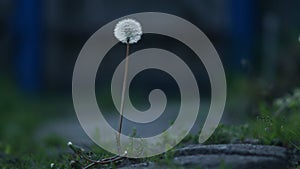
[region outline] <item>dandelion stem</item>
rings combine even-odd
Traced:
[[[120,137],[122,130],[123,117],[124,109],[125,94],[127,81],[128,72],[129,52],[129,41],[127,44],[126,50],[125,67],[124,72],[124,76],[122,90],[121,100],[120,109],[120,116],[118,132],[117,137],[117,143],[118,153],[120,154],[121,152]]]

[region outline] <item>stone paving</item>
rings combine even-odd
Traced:
[[[170,162],[178,168],[190,168],[213,169],[255,169],[286,169],[291,168],[291,164],[295,158],[291,154],[286,148],[274,146],[253,145],[249,144],[226,144],[224,145],[191,145],[187,147],[176,150],[174,159]],[[162,164],[158,164],[153,162],[149,162],[145,163],[135,164],[122,167],[121,169],[168,169],[174,168],[174,166],[170,167],[166,165]]]

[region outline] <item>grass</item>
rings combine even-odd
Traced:
[[[69,164],[71,160],[76,160],[84,162],[73,154],[69,149],[66,144],[68,140],[64,140],[59,137],[51,135],[43,140],[38,141],[34,138],[34,134],[39,125],[57,116],[52,114],[53,108],[51,108],[54,103],[48,100],[34,99],[31,101],[21,96],[7,85],[2,87],[8,90],[0,95],[0,108],[1,112],[0,125],[0,168],[6,169],[17,168],[49,168],[51,163],[55,163],[57,168],[69,168]],[[257,140],[257,143],[268,145],[277,145],[296,149],[300,150],[300,118],[299,114],[300,106],[300,90],[296,90],[291,93],[276,100],[271,104],[261,103],[259,106],[260,113],[253,119],[246,124],[237,126],[220,125],[212,136],[205,144],[243,143],[252,140]],[[177,166],[173,166],[172,161],[175,152],[172,150],[164,154],[154,157],[137,160],[131,162],[142,162],[151,161],[176,168]],[[87,152],[94,152],[90,155],[96,159],[107,157],[112,155],[97,146],[91,146]],[[198,136],[189,135],[176,147],[181,147],[190,144],[196,144]],[[115,164],[110,164],[108,167],[115,168]],[[46,118],[41,112],[45,113],[50,116]],[[50,112],[42,112],[46,110]]]
[[[50,136],[42,141],[38,141],[35,136],[35,132],[41,124],[56,117],[54,102],[50,99],[42,99],[37,96],[28,96],[21,94],[16,90],[14,85],[6,82],[1,81],[0,88],[5,90],[1,91],[0,100],[0,116],[1,114],[0,123],[0,168],[14,169],[27,168],[49,168],[50,162],[53,161],[59,161],[62,163],[68,160],[61,160],[62,158],[57,156],[56,152],[58,148],[66,152],[67,148],[63,139],[54,136]]]

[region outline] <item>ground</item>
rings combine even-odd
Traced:
[[[214,168],[259,168],[260,165],[264,168],[299,168],[299,157],[298,153],[300,140],[299,94],[296,90],[295,92],[276,100],[270,104],[260,103],[259,113],[254,119],[250,120],[245,124],[237,125],[220,125],[209,140],[203,145],[197,144],[197,135],[189,135],[173,150],[159,156],[139,160],[131,159],[125,159],[119,163],[111,164],[103,168],[115,167],[132,168]],[[89,141],[87,136],[81,133],[79,128],[67,130],[62,126],[61,128],[75,137],[83,138],[81,140],[65,139],[59,135],[51,134],[42,135],[46,124],[57,124],[57,117],[62,118],[60,115],[56,114],[45,113],[47,117],[39,112],[44,109],[52,101],[48,99],[47,104],[40,102],[40,107],[29,103],[24,102],[24,105],[4,104],[0,106],[8,112],[0,118],[1,135],[0,146],[0,167],[5,169],[16,168],[49,168],[51,163],[54,163],[56,168],[70,168],[70,161],[75,160],[85,163],[82,159],[78,158],[74,152],[67,146],[67,142],[70,141],[84,148],[95,159],[99,159],[110,156],[111,154],[101,149]],[[13,103],[18,101],[11,101],[6,98],[6,102]],[[69,123],[77,123],[75,120]],[[49,107],[49,111],[54,112]],[[11,120],[11,116],[16,117]]]

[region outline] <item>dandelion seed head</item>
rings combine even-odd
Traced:
[[[68,142],[67,145],[70,146],[72,145],[72,142]]]
[[[54,168],[55,164],[53,163],[51,163],[50,166],[50,168]]]
[[[128,44],[137,43],[141,38],[142,32],[142,28],[140,23],[133,19],[126,19],[119,21],[116,25],[114,31],[114,35],[117,39],[123,43],[130,43]]]

